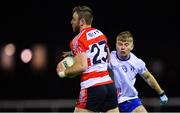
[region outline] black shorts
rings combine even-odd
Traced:
[[[116,90],[114,84],[112,83],[110,84],[103,85],[99,86],[96,86],[85,89],[83,89],[80,91],[79,98],[76,104],[76,107],[84,109],[86,109],[96,112],[106,112],[108,110],[118,107],[117,96]]]

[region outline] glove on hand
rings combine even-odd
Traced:
[[[168,102],[168,98],[163,90],[163,93],[159,94],[160,98],[160,105],[164,105]]]

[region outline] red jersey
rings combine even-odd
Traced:
[[[112,83],[113,82],[107,70],[107,60],[108,56],[107,47],[107,39],[105,35],[100,31],[97,29],[89,27],[82,30],[81,31],[70,43],[70,47],[75,57],[78,53],[80,53],[85,52],[87,57],[88,67],[86,71],[81,74],[81,89],[88,88],[88,87],[100,85]]]

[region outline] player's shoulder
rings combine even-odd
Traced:
[[[130,53],[131,58],[136,59],[140,59],[138,56],[131,52]]]
[[[95,28],[89,28],[85,29],[85,30],[83,34],[84,38],[85,36],[87,40],[89,40],[97,38],[103,36],[104,39],[105,37],[105,35],[99,30]]]
[[[145,62],[140,58],[138,57],[133,53],[131,51],[130,53],[131,59],[130,57],[131,61],[132,61],[137,64],[140,64]]]
[[[115,55],[116,53],[116,51],[114,50],[113,51],[112,50],[110,54],[112,55]]]
[[[112,66],[116,66],[119,65],[119,62],[116,56],[116,52],[118,52],[114,50],[110,52],[110,63]]]
[[[88,35],[86,36],[90,35],[88,36],[93,36],[103,34],[102,31],[101,31],[98,29],[90,27],[91,28],[88,28],[84,29],[84,33]]]
[[[97,30],[98,30],[98,29],[90,27],[86,28],[84,28],[81,32],[84,34],[92,33],[93,32]]]
[[[110,61],[115,61],[113,60],[117,59],[116,54],[117,51],[114,50],[110,52]]]

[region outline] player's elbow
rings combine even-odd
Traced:
[[[88,67],[88,63],[86,61],[82,61],[78,63],[78,67],[81,72],[82,72],[86,71]]]
[[[84,64],[80,64],[82,65],[79,65],[79,70],[82,72],[86,71],[88,67],[88,66]]]

